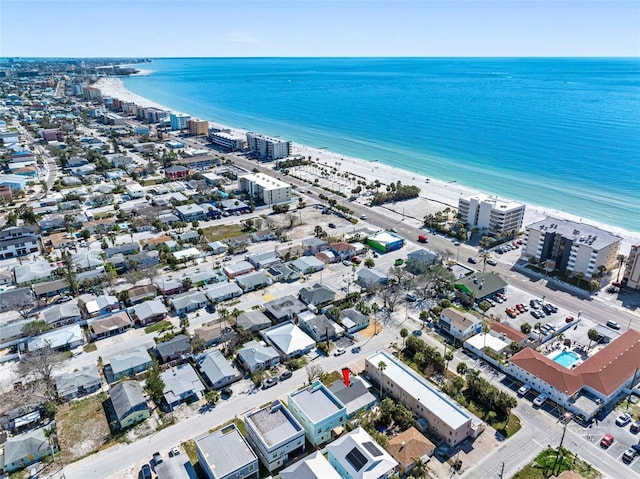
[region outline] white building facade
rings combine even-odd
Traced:
[[[251,152],[255,154],[259,157],[271,161],[279,159],[286,158],[291,155],[292,147],[291,142],[281,139],[258,134],[251,132],[247,132],[247,144]]]
[[[521,229],[525,210],[525,205],[523,204],[501,200],[494,196],[490,196],[482,194],[478,194],[467,198],[459,198],[458,211],[461,222],[467,224],[473,228],[486,229],[496,234],[516,232]]]
[[[259,173],[255,174],[245,175],[239,178],[239,186],[241,191],[248,192],[250,196],[262,201],[266,205],[270,205],[291,202],[291,186],[284,182],[270,176]]]

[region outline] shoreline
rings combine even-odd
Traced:
[[[420,198],[443,205],[447,205],[457,209],[459,197],[481,193],[493,196],[496,194],[460,184],[456,181],[448,182],[384,164],[377,160],[366,160],[344,155],[330,151],[328,147],[317,148],[292,142],[293,154],[309,157],[323,163],[343,169],[372,181],[377,179],[386,184],[400,180],[403,184],[418,186],[421,190]],[[640,232],[627,230],[599,221],[581,217],[561,210],[543,207],[529,203],[522,203],[526,205],[523,226],[538,221],[548,216],[588,224],[623,237],[619,253],[627,255],[632,245],[640,243]],[[100,89],[104,95],[135,103],[140,106],[153,107],[173,112],[184,113],[160,104],[127,89],[120,77],[104,77],[92,85]],[[226,125],[209,120],[210,124],[228,129],[235,134],[246,136],[247,130]],[[501,200],[514,201],[507,197],[498,196]],[[148,74],[152,71],[146,72],[140,74]]]

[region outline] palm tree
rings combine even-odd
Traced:
[[[427,463],[423,459],[419,457],[414,457],[414,465],[411,470],[411,474],[414,478],[419,479],[424,479],[428,476],[428,472]]]
[[[485,271],[487,262],[492,258],[491,252],[487,251],[482,251],[479,255],[480,259],[481,258],[483,265],[483,274]]]
[[[400,335],[403,339],[403,348],[404,350],[406,339],[406,338],[409,334],[409,332],[407,328],[402,328],[400,331]]]
[[[380,390],[380,398],[382,401],[382,388],[383,384],[382,373],[386,368],[387,367],[386,363],[382,360],[378,363],[379,380]]]
[[[592,349],[591,348],[591,345],[593,341],[597,341],[600,337],[600,335],[596,329],[593,328],[588,330],[587,334],[590,341],[589,343],[588,350]]]
[[[446,360],[445,369],[445,373],[447,369],[448,371],[448,365],[450,361],[454,358],[453,354],[451,351],[447,351],[444,356],[445,362]]]
[[[618,254],[616,258],[618,262],[618,272],[616,282],[619,283],[620,278],[620,274],[622,270],[622,267],[626,259],[626,256],[622,254]]]

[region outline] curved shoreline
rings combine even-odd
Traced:
[[[482,193],[495,196],[493,193],[466,186],[455,181],[447,182],[433,178],[428,178],[423,175],[398,168],[376,161],[369,161],[332,152],[327,147],[316,148],[292,142],[294,154],[319,160],[320,162],[335,166],[339,164],[341,168],[348,169],[352,173],[371,180],[377,179],[384,183],[400,181],[404,184],[414,184],[422,189],[421,196],[434,202],[457,208],[459,197]],[[598,221],[583,217],[560,210],[525,203],[526,207],[523,224],[529,224],[543,219],[548,216],[589,224],[621,236],[623,240],[620,253],[627,255],[632,244],[640,244],[640,232],[627,230]],[[104,95],[135,103],[141,106],[147,106],[175,112],[177,111],[128,90],[121,79],[116,77],[100,78],[93,86],[100,88]],[[233,127],[209,120],[209,124],[230,129],[234,134],[245,135],[247,130]],[[500,196],[501,199],[509,200],[511,198]]]

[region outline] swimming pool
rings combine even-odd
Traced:
[[[558,354],[552,358],[553,361],[569,369],[574,363],[581,358],[575,353],[570,351],[563,351]]]

